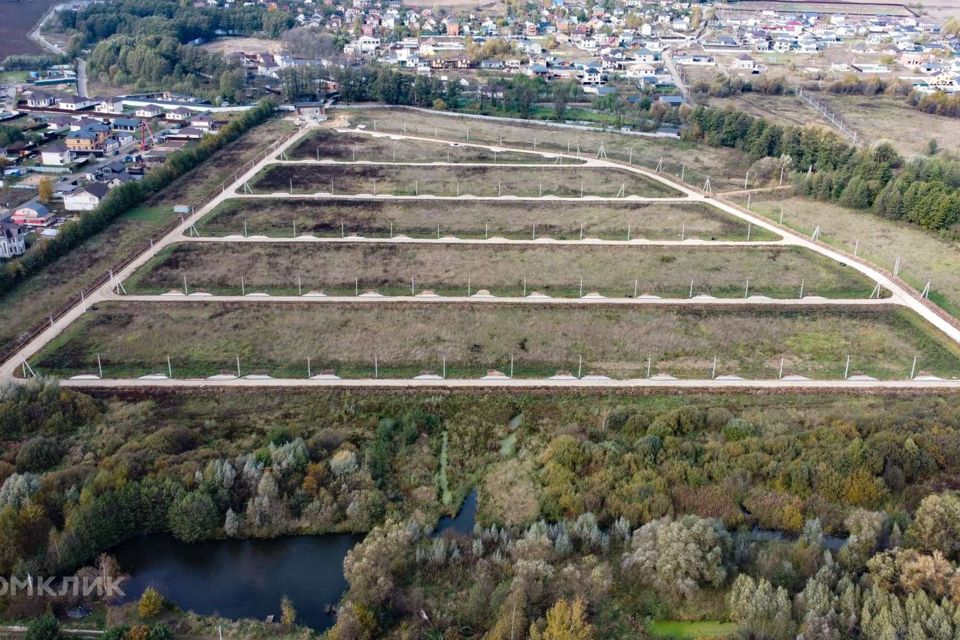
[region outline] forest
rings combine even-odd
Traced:
[[[511,395],[479,393],[415,394],[221,392],[97,398],[60,388],[52,381],[38,380],[0,392],[0,532],[9,543],[0,550],[0,573],[13,576],[123,571],[102,554],[126,538],[161,531],[185,541],[350,531],[369,532],[345,559],[348,590],[330,638],[644,638],[656,630],[655,621],[713,624],[757,638],[954,638],[958,626],[960,499],[954,491],[960,457],[960,413],[953,397],[735,396]],[[439,514],[452,512],[470,490],[478,491],[477,525],[471,534],[429,535]],[[23,598],[0,596],[3,619],[22,619],[76,604],[70,597]]]
[[[929,230],[938,231],[948,230],[960,220],[960,161],[953,157],[938,153],[934,145],[929,154],[905,161],[887,142],[859,150],[829,130],[815,127],[782,126],[736,111],[698,107],[686,115],[687,130],[684,135],[689,139],[716,146],[734,147],[743,151],[756,160],[767,158],[778,159],[794,171],[796,188],[799,193],[818,199],[833,201],[850,208],[872,211],[881,216],[907,221]]]

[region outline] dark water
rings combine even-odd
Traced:
[[[477,493],[475,488],[465,499],[456,516],[445,516],[441,517],[434,531],[434,535],[440,535],[447,531],[465,535],[472,535],[476,519],[477,505]]]
[[[755,528],[745,534],[749,540],[758,542],[779,541],[791,541],[796,540],[799,536],[775,530],[770,530]],[[831,551],[837,552],[847,541],[846,537],[823,535],[823,547]]]
[[[124,542],[113,551],[122,569],[130,578],[122,585],[127,601],[137,600],[147,586],[153,586],[165,597],[183,609],[203,615],[218,615],[230,618],[253,618],[262,620],[271,614],[279,621],[281,597],[288,595],[298,612],[298,622],[318,630],[328,629],[334,622],[334,616],[326,612],[327,605],[336,605],[347,587],[342,568],[345,555],[363,536],[350,534],[331,534],[319,536],[302,536],[263,540],[225,540],[186,544],[166,535],[151,535]]]

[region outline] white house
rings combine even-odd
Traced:
[[[179,107],[170,111],[166,112],[165,117],[168,120],[181,122],[188,121],[193,114],[192,111],[183,107]]]
[[[137,117],[146,118],[152,118],[157,117],[163,114],[163,108],[153,104],[136,108],[135,114]]]
[[[43,92],[35,91],[27,99],[28,106],[34,108],[45,108],[54,106],[56,102],[56,98],[52,95]]]
[[[9,259],[21,255],[25,252],[25,234],[20,226],[11,222],[0,222],[0,258]]]
[[[91,107],[98,103],[94,100],[77,96],[65,96],[58,99],[57,106],[61,109],[72,111],[77,111]]]
[[[105,197],[110,188],[104,183],[92,183],[64,195],[64,201],[65,209],[69,211],[89,211],[95,209]]]
[[[69,165],[74,159],[74,155],[72,151],[68,149],[62,141],[58,141],[49,145],[45,148],[41,150],[41,164],[51,166],[62,166]]]
[[[121,99],[116,97],[100,98],[101,105],[99,111],[112,114],[123,114],[123,103]]]

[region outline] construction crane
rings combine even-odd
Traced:
[[[149,148],[148,141],[149,140],[151,144],[155,142],[155,139],[149,126],[145,120],[141,120],[139,130],[140,128],[140,150],[145,151]]]

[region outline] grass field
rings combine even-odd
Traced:
[[[729,190],[742,184],[745,172],[751,163],[743,154],[735,150],[702,146],[676,139],[625,135],[599,130],[593,131],[557,127],[534,123],[526,124],[486,121],[469,118],[430,114],[408,110],[365,109],[343,111],[353,125],[362,125],[381,132],[406,133],[455,141],[475,142],[517,148],[532,149],[535,141],[538,150],[554,150],[575,153],[579,150],[583,156],[596,157],[602,146],[605,156],[613,160],[655,168],[662,158],[664,172],[674,176],[683,175],[688,183],[700,187],[708,175],[714,190]]]
[[[747,224],[712,207],[696,203],[651,202],[647,203],[583,202],[575,205],[542,202],[504,203],[500,202],[452,200],[441,201],[325,200],[321,202],[286,198],[266,199],[232,199],[221,204],[196,226],[203,235],[244,234],[245,224],[248,235],[291,237],[295,226],[298,234],[311,234],[321,237],[338,237],[342,234],[356,234],[366,237],[390,237],[391,232],[417,238],[437,237],[438,224],[442,234],[465,238],[503,237],[513,239],[531,239],[535,236],[570,240],[579,238],[582,224],[584,237],[625,241],[629,230],[630,237],[660,240],[677,240],[682,237],[709,240],[747,240]],[[780,239],[771,233],[753,227],[750,231],[752,240]]]
[[[800,312],[747,306],[734,309],[655,307],[628,309],[620,307],[474,304],[358,303],[340,305],[200,302],[115,302],[96,305],[32,360],[32,367],[43,374],[62,376],[96,372],[99,354],[106,376],[125,377],[165,371],[169,355],[176,376],[207,376],[220,372],[235,372],[239,356],[242,374],[261,373],[279,376],[305,377],[308,356],[316,373],[330,368],[343,377],[373,376],[375,357],[382,377],[408,377],[426,371],[439,372],[445,357],[448,377],[476,377],[491,369],[509,370],[512,355],[516,377],[543,377],[562,370],[576,373],[582,356],[582,372],[622,377],[645,377],[649,356],[652,371],[690,378],[710,377],[715,356],[718,375],[735,374],[750,378],[776,378],[782,357],[785,373],[835,379],[843,375],[846,356],[851,356],[851,372],[898,379],[908,376],[913,356],[918,356],[918,370],[951,377],[960,370],[957,349],[912,314],[899,308],[808,308]]]
[[[695,622],[673,621],[654,621],[647,626],[649,632],[656,638],[676,640],[694,640],[702,638],[724,638],[732,636],[738,629],[737,624],[714,621],[701,621]]]
[[[912,225],[883,218],[866,211],[855,211],[830,203],[772,194],[754,194],[751,204],[752,212],[778,220],[781,207],[784,211],[784,224],[805,234],[811,234],[819,224],[821,231],[821,240],[852,253],[859,239],[858,255],[891,272],[897,258],[901,257],[900,277],[921,291],[929,279],[931,283],[930,299],[955,316],[960,318],[960,245]],[[745,204],[742,198],[730,198],[741,204]]]
[[[185,277],[190,290],[232,295],[255,292],[297,295],[299,276],[303,292],[322,291],[330,295],[352,295],[357,291],[374,290],[385,295],[403,295],[430,290],[441,295],[465,295],[483,288],[498,296],[522,296],[525,289],[562,297],[575,297],[582,293],[595,292],[611,297],[633,296],[635,284],[638,293],[687,298],[693,281],[693,295],[707,294],[722,297],[744,298],[749,280],[749,294],[796,299],[803,279],[805,295],[868,298],[874,284],[852,269],[797,247],[716,247],[710,248],[662,247],[423,245],[340,245],[185,243],[169,247],[124,283],[128,293],[159,293],[181,289]]]
[[[413,163],[436,162],[493,163],[548,163],[554,161],[538,154],[509,151],[495,152],[485,148],[464,146],[459,143],[444,143],[390,138],[351,133],[339,133],[329,130],[317,130],[307,136],[286,153],[287,159],[332,159],[340,161],[365,161]],[[561,160],[565,164],[582,164],[583,160],[565,158]]]
[[[306,165],[278,164],[267,167],[251,181],[251,189],[261,193],[310,193],[323,192],[352,195],[365,193],[385,195],[425,195],[448,196],[466,195],[485,196],[528,196],[551,195],[571,197],[584,196],[616,197],[623,186],[625,196],[672,197],[682,195],[675,189],[633,173],[609,168],[556,166],[521,169],[506,167],[490,167],[347,165]]]

